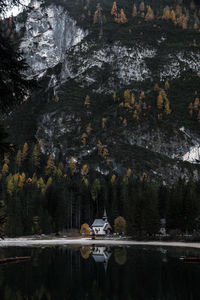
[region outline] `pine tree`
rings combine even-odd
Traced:
[[[46,175],[55,175],[56,171],[56,169],[54,161],[52,154],[50,154],[47,162],[47,167],[46,165],[45,171]]]
[[[38,145],[34,145],[34,146],[31,158],[32,163],[34,167],[38,168],[40,165],[40,153],[38,149]]]

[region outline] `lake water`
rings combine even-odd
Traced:
[[[129,247],[86,247],[72,246],[70,247],[22,248],[5,248],[1,249],[0,256],[5,257],[31,255],[31,261],[0,265],[0,299],[3,300],[58,300],[83,300],[87,299],[96,300],[188,300],[200,300],[200,263],[185,263],[178,260],[181,255],[193,255],[200,256],[200,250],[177,248],[135,246]]]

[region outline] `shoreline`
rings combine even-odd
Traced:
[[[200,243],[190,242],[175,242],[153,241],[146,241],[124,240],[93,240],[90,238],[83,238],[69,239],[65,238],[53,239],[45,239],[23,238],[6,238],[5,240],[1,240],[0,243],[0,247],[28,247],[41,246],[45,247],[54,246],[63,246],[78,245],[82,246],[97,245],[105,246],[103,245],[118,246],[152,246],[175,247],[193,248],[200,249]]]

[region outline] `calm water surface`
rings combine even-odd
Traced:
[[[200,263],[184,263],[179,261],[179,256],[184,255],[193,255],[200,256],[200,251],[190,249],[150,247],[135,246],[131,247],[81,247],[76,246],[72,247],[38,248],[9,248],[1,249],[0,256],[5,257],[25,255],[31,255],[32,261],[0,265],[0,300],[31,300],[51,300],[82,300],[86,299],[101,300],[185,300],[200,300]]]

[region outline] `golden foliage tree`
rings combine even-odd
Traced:
[[[81,136],[81,141],[84,146],[86,144],[87,134],[85,133],[84,132]]]
[[[4,176],[8,173],[9,169],[8,164],[4,163],[2,169],[2,175]]]
[[[126,223],[125,219],[121,216],[117,217],[114,221],[114,229],[116,233],[121,233],[126,231]]]
[[[124,98],[125,102],[128,102],[129,103],[131,99],[131,94],[129,89],[128,89],[124,91]]]
[[[117,4],[115,0],[113,3],[113,5],[111,11],[111,15],[117,16]]]
[[[116,180],[116,176],[117,175],[113,174],[110,181],[111,181],[112,184],[114,184]]]
[[[88,94],[85,99],[84,104],[87,108],[90,106],[90,97]]]
[[[85,223],[81,225],[80,233],[83,235],[84,234],[85,235],[89,235],[90,233],[90,228],[88,224],[86,223]]]
[[[18,187],[22,188],[24,185],[26,178],[26,176],[24,172],[20,175],[19,174],[19,178]]]
[[[87,176],[89,172],[89,168],[88,168],[87,164],[84,164],[81,169],[81,175],[83,176]]]
[[[170,87],[170,85],[167,79],[165,82],[165,90],[168,90]]]
[[[86,128],[86,131],[88,135],[92,130],[91,123],[89,123]]]
[[[137,7],[135,3],[133,4],[132,17],[136,17],[137,15]]]
[[[162,109],[163,107],[164,102],[163,97],[161,92],[159,92],[159,94],[157,98],[157,107],[158,109]]]
[[[168,20],[171,18],[171,14],[169,6],[166,6],[163,11],[163,19]]]
[[[98,154],[99,155],[101,156],[102,155],[103,147],[101,142],[99,138],[98,140],[97,144]]]
[[[104,129],[106,126],[107,118],[103,117],[102,120],[102,128]]]
[[[22,155],[22,161],[23,161],[27,158],[28,152],[28,145],[26,141],[23,146]]]
[[[164,104],[165,110],[164,111],[166,115],[172,114],[171,113],[170,104],[168,100],[166,101],[165,102],[165,106]]]
[[[93,17],[93,24],[97,24],[98,22],[99,11],[97,10],[96,10]]]
[[[7,184],[7,192],[11,197],[14,191],[14,185],[12,176],[11,176],[8,181]]]
[[[147,12],[145,18],[145,20],[149,21],[154,19],[154,13],[150,5],[148,5],[147,8]]]
[[[49,174],[54,175],[56,174],[56,169],[54,161],[52,154],[50,154],[47,162],[47,167],[46,165],[45,171],[46,175],[51,175]]]
[[[123,8],[122,10],[121,8],[120,13],[120,22],[122,23],[126,23],[128,21],[126,15]]]
[[[71,157],[69,161],[69,167],[72,175],[74,175],[74,174],[76,170],[76,161],[74,157]]]

